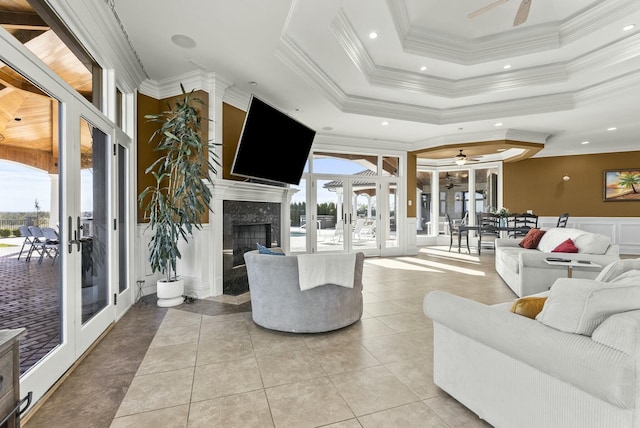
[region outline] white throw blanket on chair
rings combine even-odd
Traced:
[[[325,284],[333,284],[350,288],[353,288],[355,269],[356,254],[302,254],[297,256],[300,289],[304,291]]]

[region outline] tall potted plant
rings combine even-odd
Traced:
[[[155,183],[145,188],[139,195],[140,206],[144,208],[144,217],[150,219],[147,228],[153,232],[149,244],[149,260],[153,272],[161,272],[165,277],[157,282],[158,305],[163,307],[174,306],[184,301],[184,281],[176,276],[176,260],[182,257],[178,247],[180,239],[188,243],[188,238],[193,236],[194,229],[202,229],[202,215],[210,208],[211,192],[208,186],[210,174],[217,174],[214,164],[220,166],[215,151],[215,144],[210,141],[203,142],[200,134],[202,119],[194,104],[202,104],[201,100],[193,97],[193,90],[187,93],[181,83],[182,96],[174,102],[173,106],[169,103],[169,110],[159,113],[144,116],[148,121],[160,124],[159,128],[153,133],[149,141],[156,144],[154,151],[160,152],[160,157],[147,168],[145,173],[153,176]]]

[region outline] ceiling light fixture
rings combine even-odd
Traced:
[[[510,69],[512,66],[508,64],[506,66],[505,64],[503,68],[506,69]]]
[[[421,66],[420,69],[422,71],[426,71],[427,69],[427,67],[425,66]]]
[[[385,121],[381,122],[381,125],[384,126],[388,126],[389,124],[389,122],[388,121]]]
[[[495,127],[499,127],[504,125],[503,124],[502,122],[498,122],[494,124]]]
[[[463,150],[461,148],[459,154],[455,156],[455,162],[458,166],[462,166],[466,164],[467,160],[467,156],[462,153]]]
[[[583,145],[585,145],[591,143],[588,141],[584,141],[580,143]]]
[[[606,130],[608,131],[615,131],[618,129],[615,127],[611,127]]]
[[[631,24],[626,26],[621,30],[625,31],[629,31],[633,29],[634,27],[635,29],[635,24]]]
[[[258,84],[258,83],[254,81],[251,81],[247,83],[251,86],[257,86]]]
[[[570,176],[567,176],[569,175],[565,173],[563,177],[562,178],[563,181],[568,182],[570,180]]]
[[[372,39],[376,39],[378,37],[378,33],[374,31],[370,33],[369,34],[369,38]]]

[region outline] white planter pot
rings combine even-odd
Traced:
[[[157,304],[160,307],[169,307],[176,306],[184,302],[184,279],[179,279],[174,281],[168,282],[160,279],[157,283],[157,295],[158,299]]]

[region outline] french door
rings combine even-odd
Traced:
[[[53,128],[51,140],[54,147],[52,153],[57,154],[56,163],[49,172],[50,184],[47,189],[50,197],[49,216],[36,221],[57,230],[58,236],[57,257],[33,254],[30,260],[18,260],[17,269],[22,269],[24,283],[42,287],[41,300],[33,300],[33,305],[43,304],[41,315],[47,315],[46,323],[39,317],[31,317],[26,313],[30,308],[24,307],[22,326],[27,329],[27,335],[41,351],[34,353],[29,361],[21,361],[25,366],[20,380],[22,392],[33,392],[33,400],[39,400],[47,391],[115,320],[113,268],[118,265],[114,255],[115,226],[113,173],[115,153],[110,125],[90,107],[84,108],[50,96],[47,101],[51,106]],[[44,346],[36,339],[42,331],[51,332],[51,340]],[[33,190],[37,191],[38,181],[34,181]]]
[[[366,184],[360,179],[341,176],[316,176],[311,182],[311,193],[313,197],[309,199],[309,211],[315,214],[307,224],[307,242],[309,248],[314,248],[316,252],[348,252],[361,251],[370,256],[380,254],[380,228],[382,212],[378,209],[377,202],[378,192],[380,186],[376,179],[368,178]]]

